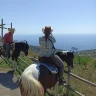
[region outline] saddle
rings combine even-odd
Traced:
[[[58,72],[58,70],[56,66],[50,57],[39,57],[39,59],[38,59],[40,63],[40,65],[45,66],[47,68],[48,68],[49,71],[53,74],[59,73]]]
[[[15,43],[11,43],[10,46],[10,56],[12,56],[12,54],[15,49]]]

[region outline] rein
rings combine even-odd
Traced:
[[[54,51],[52,52],[54,53],[56,48],[55,48],[53,43],[51,39],[48,38],[48,40],[52,43]]]

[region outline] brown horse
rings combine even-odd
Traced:
[[[50,58],[42,57],[44,58],[40,58],[39,62],[40,60],[40,62],[36,64],[32,64],[25,69],[20,78],[19,84],[20,86],[21,96],[44,96],[44,93],[45,95],[47,89],[53,87],[56,83],[58,80],[58,67],[57,69],[54,65],[53,66],[54,62],[52,62]],[[57,52],[56,54],[64,61],[69,65],[67,66],[73,67],[73,60],[74,56],[73,52],[67,52],[61,51],[63,52]]]

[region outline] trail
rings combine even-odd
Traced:
[[[22,96],[20,94],[20,90],[18,85],[18,81],[17,83],[13,83],[12,79],[13,77],[13,75],[8,72],[10,69],[1,69],[0,67],[0,96]]]

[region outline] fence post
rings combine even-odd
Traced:
[[[11,24],[11,29],[12,27],[12,22]]]
[[[71,67],[68,66],[68,78],[67,87],[66,96],[70,96],[70,79],[71,81],[70,75],[71,71]]]
[[[2,44],[3,42],[3,19],[1,19],[1,26],[2,24],[1,28],[1,32]]]

